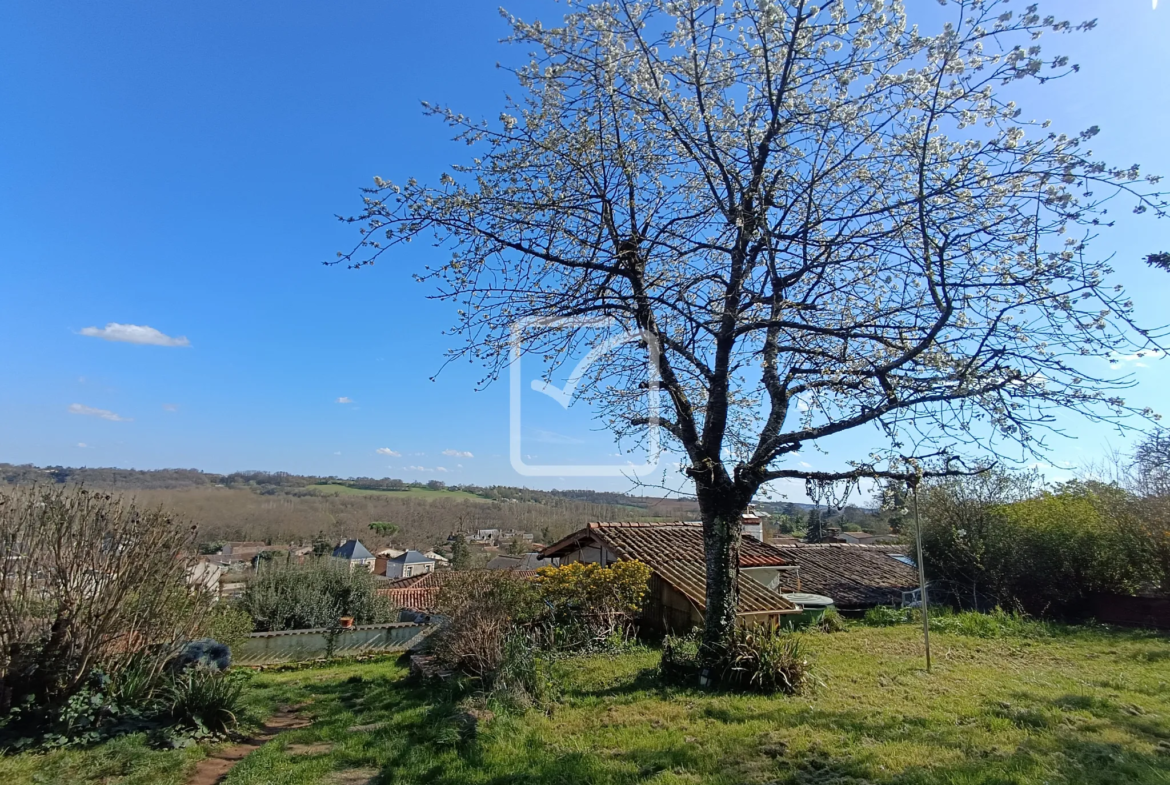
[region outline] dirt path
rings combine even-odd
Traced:
[[[255,736],[245,741],[219,749],[198,763],[195,770],[187,781],[187,785],[216,785],[222,782],[232,768],[254,751],[283,732],[309,726],[312,722],[298,713],[305,705],[298,706],[283,706],[271,717]]]

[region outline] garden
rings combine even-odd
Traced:
[[[1170,783],[1170,640],[1151,634],[1092,627],[1067,627],[1007,619],[972,622],[968,613],[942,622],[933,637],[935,670],[924,672],[920,626],[886,618],[833,633],[811,631],[801,636],[813,675],[802,694],[774,696],[663,684],[659,677],[660,650],[631,644],[622,652],[566,656],[549,661],[547,694],[528,708],[486,692],[466,680],[420,681],[394,658],[297,670],[268,670],[244,676],[242,721],[255,724],[282,708],[295,707],[311,724],[271,739],[230,771],[224,783],[605,783],[792,783],[802,785],[924,784]],[[0,781],[15,783],[56,782],[182,785],[215,746],[157,750],[142,733],[90,746],[0,757]]]
[[[919,611],[878,608],[848,622],[831,611],[804,629],[744,627],[716,651],[692,633],[655,640],[636,634],[650,570],[637,561],[543,569],[531,580],[503,571],[453,571],[438,592],[439,626],[423,656],[389,656],[251,669],[228,666],[231,647],[253,629],[279,630],[331,624],[340,615],[380,621],[393,613],[366,574],[323,561],[303,566],[269,564],[239,603],[214,602],[186,571],[195,531],[167,514],[86,489],[29,489],[0,496],[8,563],[0,596],[3,648],[0,781],[16,783],[349,783],[790,783],[808,785],[1170,782],[1170,638],[1156,633],[1038,619],[996,608],[987,612],[938,609],[930,617],[934,668],[927,670]]]

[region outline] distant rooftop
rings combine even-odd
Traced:
[[[389,559],[389,561],[398,563],[407,564],[422,563],[435,561],[417,550],[408,550],[398,556]]]
[[[332,556],[336,558],[341,558],[350,560],[373,559],[373,556],[359,540],[351,539],[346,541],[333,550]]]

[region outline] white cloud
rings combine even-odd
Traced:
[[[376,453],[381,455],[385,455],[393,457],[401,457],[401,453],[395,451],[387,447],[377,448]]]
[[[80,448],[85,449],[89,447],[90,446],[83,442],[79,442],[76,447]]]
[[[177,412],[179,409],[179,404],[174,404],[166,403],[162,405],[162,410],[169,412]]]
[[[185,347],[190,346],[190,342],[185,336],[171,337],[149,326],[112,323],[108,323],[105,328],[91,327],[86,327],[80,330],[80,335],[99,338],[110,341],[171,347]]]
[[[804,468],[812,468],[810,463],[805,462],[801,461],[800,463],[799,461],[799,465]]]
[[[1128,354],[1112,353],[1108,359],[1111,365],[1115,366],[1131,364],[1135,367],[1142,368],[1150,367],[1141,360],[1157,360],[1162,359],[1166,356],[1164,352],[1156,349],[1143,351]]]
[[[93,416],[112,421],[119,422],[127,422],[132,421],[131,418],[124,418],[111,411],[91,407],[76,403],[68,406],[68,411],[73,414]]]
[[[428,467],[421,465],[410,465],[402,467],[402,471],[414,472],[426,474],[441,473],[449,473],[451,470],[443,466]]]
[[[353,402],[351,398],[343,396],[336,399],[336,403],[343,404],[348,404]]]
[[[541,443],[570,445],[571,444],[585,444],[583,440],[556,432],[545,430],[536,430],[534,440]]]
[[[472,453],[468,451],[463,451],[451,449],[441,451],[443,455],[456,458],[462,458],[469,459],[474,457]]]

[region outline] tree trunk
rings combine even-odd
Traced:
[[[733,490],[709,489],[698,493],[704,533],[706,576],[706,605],[704,622],[703,649],[710,654],[716,652],[727,642],[734,627],[738,602],[739,557],[742,538],[742,514],[747,510],[747,502],[740,500]]]

